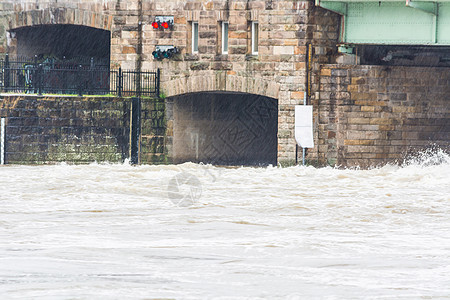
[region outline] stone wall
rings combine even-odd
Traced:
[[[296,145],[294,137],[294,106],[302,103],[306,91],[309,103],[314,105],[315,134],[317,147],[308,151],[308,158],[321,164],[372,165],[399,159],[404,151],[431,142],[446,144],[449,136],[432,133],[448,129],[442,123],[447,117],[447,106],[443,102],[449,93],[448,88],[443,82],[448,81],[448,70],[442,69],[390,67],[388,71],[376,66],[356,66],[359,62],[357,55],[338,55],[337,49],[340,21],[339,15],[315,6],[313,1],[263,0],[215,0],[211,1],[147,0],[38,0],[0,0],[0,53],[16,53],[17,42],[10,33],[19,27],[49,24],[74,24],[106,30],[111,33],[111,66],[129,69],[161,69],[161,93],[168,97],[199,92],[222,91],[257,94],[278,100],[278,145],[277,154],[279,163],[295,161]],[[168,135],[154,135],[153,131],[143,134],[142,144],[163,153],[172,153],[174,123],[169,116],[167,125]],[[154,60],[152,53],[157,45],[172,45],[180,48],[180,53],[171,59]],[[173,30],[155,30],[151,25],[156,16],[175,16]],[[251,23],[255,21],[259,22],[259,48],[257,56],[251,53]],[[229,54],[221,53],[221,25],[222,21],[229,22]],[[191,53],[192,22],[199,23],[199,53]],[[155,156],[151,150],[143,161],[165,161],[167,156]],[[311,63],[307,64],[308,44],[312,44]],[[355,88],[368,89],[359,92]],[[343,65],[329,65],[337,62]],[[421,95],[420,100],[412,100]],[[357,85],[352,80],[359,80]],[[161,111],[153,114],[161,115]]]
[[[75,163],[106,162],[121,162],[130,157],[130,99],[102,97],[48,97],[26,96],[1,96],[0,101],[0,117],[6,118],[5,164],[38,164],[64,162]],[[139,160],[143,163],[157,163],[166,162],[164,108],[164,102],[145,98],[142,102],[141,156]]]
[[[141,122],[140,153],[140,163],[147,164],[153,164],[170,163],[172,154],[172,139],[171,132],[168,131],[166,111],[166,101],[163,99],[152,99],[144,98],[142,101]]]
[[[175,26],[173,32],[169,33],[152,29],[150,24],[143,27],[143,68],[162,68],[162,89],[166,96],[175,96],[187,93],[207,91],[225,91],[250,93],[277,99],[279,104],[278,141],[278,162],[295,159],[295,141],[292,134],[294,122],[293,109],[302,100],[305,87],[305,72],[307,11],[312,3],[307,1],[186,1],[184,6],[170,2],[153,1],[151,12],[144,24],[148,24],[156,15],[175,15]],[[156,61],[148,57],[157,44],[173,44],[181,49],[181,53],[176,59]],[[229,21],[229,54],[222,54],[220,47],[220,21]],[[252,55],[250,46],[251,34],[250,26],[252,21],[259,21],[259,44],[258,55]],[[190,46],[190,23],[197,20],[199,24],[199,53],[192,53]]]
[[[450,145],[450,68],[433,68],[386,66],[365,66],[321,65],[319,96],[313,103],[317,117],[315,119],[317,147],[308,151],[308,157],[313,160],[318,160],[322,163],[335,164],[343,166],[359,166],[363,167],[374,166],[396,161],[401,162],[407,153],[434,145],[447,149]]]
[[[313,6],[312,1],[267,1],[257,0],[177,1],[173,0],[93,1],[70,0],[48,1],[25,1],[1,0],[1,4],[4,9],[1,13],[0,42],[4,50],[14,53],[17,42],[8,32],[20,27],[47,24],[73,24],[103,29],[111,32],[111,63],[114,67],[152,69],[160,68],[162,72],[161,91],[167,96],[174,96],[186,93],[208,91],[230,91],[256,94],[277,99],[279,104],[278,153],[279,161],[294,160],[295,148],[295,141],[293,137],[293,107],[302,101],[305,88],[305,62],[308,21],[308,12]],[[173,45],[180,49],[181,53],[173,59],[154,60],[151,54],[157,45]],[[172,31],[153,30],[151,24],[157,15],[173,15],[175,24]],[[223,20],[229,22],[229,54],[222,54],[220,47],[220,25]],[[251,55],[251,24],[254,20],[259,22],[259,46],[258,55]],[[199,53],[191,53],[191,25],[194,21],[199,23]],[[314,38],[326,38],[315,35]]]

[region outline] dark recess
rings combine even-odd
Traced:
[[[110,32],[105,30],[85,26],[75,25],[39,25],[19,28],[13,31],[16,35],[18,46],[18,56],[33,57],[37,55],[40,57],[53,57],[59,59],[71,59],[77,57],[81,57],[101,59],[107,59],[109,64],[110,54]]]
[[[424,46],[389,45],[356,45],[358,55],[361,55],[361,65],[381,65],[404,66],[431,67],[450,67],[450,47]]]
[[[172,98],[174,104],[173,108],[174,128],[174,162],[178,163],[190,161],[195,162],[211,163],[217,165],[277,165],[278,100],[271,98],[253,94],[222,92],[205,92],[181,95]]]

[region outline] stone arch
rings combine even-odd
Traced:
[[[269,80],[265,78],[252,76],[254,74],[249,74],[249,76],[245,76],[234,74],[237,72],[229,72],[225,71],[219,72],[208,71],[200,72],[190,72],[190,75],[169,80],[164,80],[164,70],[162,70],[162,84],[161,82],[162,92],[168,97],[170,97],[189,93],[204,92],[215,92],[219,91],[228,92],[236,92],[253,94],[277,99],[279,98],[280,84],[273,80]]]
[[[44,8],[46,9],[20,11],[14,12],[11,16],[8,30],[13,30],[21,27],[43,25],[67,24],[68,25],[80,25],[111,31],[113,23],[113,16],[104,14],[103,12],[98,12],[78,9],[70,8]]]
[[[8,38],[6,43],[9,54],[29,57],[42,54],[55,54],[51,49],[65,56],[70,56],[101,57],[101,62],[99,61],[102,65],[109,64],[110,58],[111,29],[113,25],[113,16],[105,14],[101,11],[62,7],[57,8],[53,7],[46,8],[26,10],[11,12],[8,18],[7,34]],[[88,47],[92,42],[97,45],[98,51],[83,51],[83,49],[94,49]],[[63,34],[58,34],[58,32],[66,32]],[[88,36],[92,40],[86,39]]]

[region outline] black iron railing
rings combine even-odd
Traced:
[[[24,60],[10,60],[7,55],[5,58],[0,60],[0,92],[48,94],[104,95],[109,94],[120,96],[159,96],[159,86],[160,74],[159,69],[156,71],[148,71],[112,69],[104,65],[95,65],[92,60],[90,64],[79,64],[74,61],[62,61],[47,60],[43,62]]]

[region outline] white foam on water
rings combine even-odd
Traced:
[[[450,295],[448,280],[450,272],[450,156],[441,150],[418,155],[399,166],[390,165],[369,170],[353,170],[305,167],[225,168],[190,163],[165,166],[140,166],[105,164],[82,165],[16,166],[0,166],[0,295],[2,299],[111,298],[116,299],[157,298],[193,299],[305,299],[318,298],[341,299],[381,299],[444,298]],[[196,176],[201,185],[202,194],[188,207],[175,206],[168,195],[168,185],[173,177],[183,172]],[[190,193],[190,187],[182,189],[181,184],[178,193]]]

